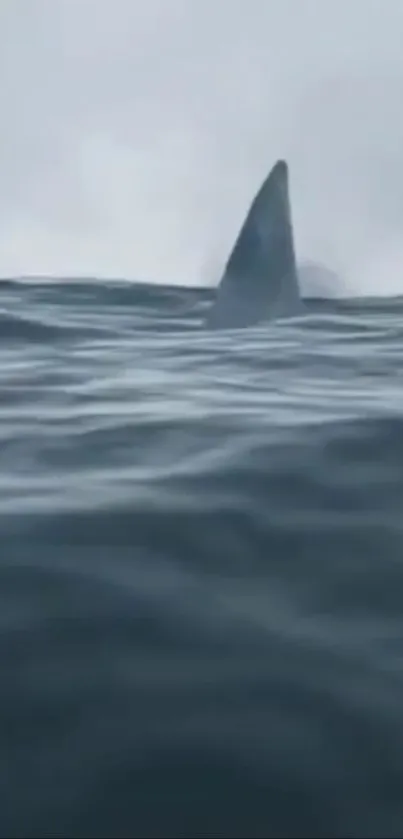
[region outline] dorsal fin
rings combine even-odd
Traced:
[[[217,292],[217,297],[207,317],[207,326],[214,328],[236,328],[253,325],[263,320],[294,314],[301,310],[293,237],[288,185],[288,168],[285,161],[278,160],[254,200],[229,258]]]

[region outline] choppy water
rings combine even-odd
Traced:
[[[58,282],[53,284],[2,283],[0,292],[0,832],[2,837],[242,837],[402,837],[403,825],[403,300],[380,300],[314,304],[307,318],[240,332],[210,335],[199,328],[208,293],[112,284]]]

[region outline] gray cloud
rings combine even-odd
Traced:
[[[277,156],[286,156],[290,162],[293,209],[299,255],[323,260],[340,271],[349,289],[358,292],[403,292],[402,248],[403,214],[403,4],[396,0],[149,0],[2,0],[0,7],[0,275],[26,273],[85,274],[204,284],[215,281],[253,192]]]

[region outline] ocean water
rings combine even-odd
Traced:
[[[3,282],[0,291],[0,835],[8,837],[403,837],[403,300],[312,301],[306,317],[243,331],[210,334],[200,328],[210,292],[115,283]]]

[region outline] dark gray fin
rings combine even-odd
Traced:
[[[211,328],[239,328],[253,325],[265,320],[298,314],[302,308],[299,290],[293,236],[288,185],[288,168],[285,161],[280,160],[275,165],[254,200],[228,261],[217,291],[217,297],[207,316],[206,325]]]

